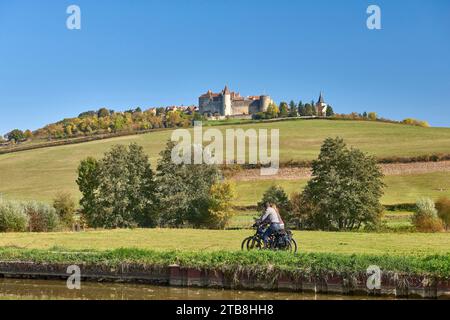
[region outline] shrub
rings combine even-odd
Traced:
[[[55,209],[51,206],[47,204],[33,201],[23,204],[23,207],[29,219],[29,232],[48,232],[55,231],[59,226],[60,220]]]
[[[439,218],[441,219],[444,225],[447,230],[450,228],[450,199],[444,197],[439,199],[436,203],[436,210],[437,208]]]
[[[70,193],[64,192],[59,192],[55,197],[53,201],[53,206],[61,222],[65,227],[69,227],[71,228],[74,222],[74,217],[76,205],[75,201]]]
[[[20,202],[4,200],[0,200],[0,232],[23,232],[27,230],[28,222],[28,217],[25,211],[23,206]]]
[[[302,193],[297,192],[290,195],[290,213],[288,217],[289,222],[295,225],[296,229],[302,230],[307,229],[311,229],[312,219],[311,213],[312,214],[316,208],[311,207],[312,204],[304,198]]]
[[[372,121],[378,120],[377,119],[378,117],[376,113],[375,112],[371,112],[369,113],[368,114],[368,119]]]
[[[435,232],[442,231],[443,227],[443,223],[438,217],[437,211],[434,203],[432,199],[426,198],[422,198],[417,201],[416,206],[416,210],[412,218],[412,222],[418,231],[425,232]]]
[[[207,227],[214,229],[224,229],[228,225],[229,221],[233,215],[232,202],[235,197],[235,190],[233,185],[229,181],[216,183],[211,186],[210,195],[210,200],[208,212]]]
[[[430,126],[428,122],[420,120],[418,120],[411,118],[407,118],[402,121],[403,124],[417,126],[424,127],[428,127]]]

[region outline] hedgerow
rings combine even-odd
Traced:
[[[40,263],[96,265],[113,267],[130,264],[135,264],[156,267],[166,267],[173,264],[185,267],[220,271],[231,274],[242,273],[242,272],[264,278],[275,278],[282,274],[309,276],[313,277],[328,274],[355,275],[365,273],[369,265],[378,265],[384,273],[393,273],[408,276],[423,276],[444,279],[450,279],[450,254],[442,255],[419,256],[411,255],[406,256],[384,255],[350,255],[327,253],[311,253],[293,254],[281,252],[262,251],[248,252],[229,252],[225,251],[215,252],[154,251],[137,249],[119,249],[108,251],[88,251],[74,252],[57,249],[47,251],[43,250],[27,250],[12,248],[0,248],[0,261],[23,261]]]

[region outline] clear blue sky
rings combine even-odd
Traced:
[[[196,104],[198,96],[210,89],[218,91],[226,84],[245,95],[268,93],[277,101],[293,99],[307,101],[317,99],[320,91],[324,91],[325,99],[337,112],[376,111],[382,116],[400,120],[407,117],[424,119],[437,126],[450,126],[450,1],[444,0],[371,0],[314,1],[274,0],[192,0],[186,1],[52,0],[0,0],[0,134],[17,127],[34,129],[66,117],[77,116],[80,112],[105,106],[119,110],[138,106],[143,107],[178,104]],[[366,7],[371,4],[380,5],[382,12],[382,31],[371,31],[366,28]],[[72,32],[66,28],[66,8],[71,4],[80,5],[82,13],[82,30]]]

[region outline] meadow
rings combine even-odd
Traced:
[[[429,197],[435,200],[443,196],[450,197],[450,172],[434,172],[423,174],[410,174],[391,176],[385,176],[384,183],[386,184],[385,193],[381,200],[382,204],[388,205],[404,203],[415,203],[420,197]],[[307,179],[301,179],[297,180],[270,180],[248,181],[240,181],[236,183],[237,194],[236,205],[241,206],[248,206],[255,205],[262,197],[265,191],[272,185],[279,185],[283,187],[288,195],[294,192],[301,192],[307,183]]]
[[[216,127],[223,131],[229,128],[280,129],[280,154],[281,162],[311,160],[317,157],[324,138],[342,136],[350,146],[357,147],[378,157],[406,157],[437,153],[447,153],[450,149],[450,128],[426,128],[378,122],[315,120],[292,120],[272,123],[244,124]],[[81,160],[89,156],[100,158],[114,144],[127,144],[134,142],[142,145],[149,156],[154,169],[160,152],[170,137],[171,131],[167,130],[140,135],[127,136],[70,145],[32,150],[0,155],[0,195],[15,199],[51,201],[57,191],[68,191],[79,199],[79,194],[75,183],[77,166]],[[430,196],[437,197],[442,194],[448,194],[448,173],[433,173],[413,176],[394,176],[385,178],[389,188],[382,202],[391,203],[416,202],[418,196]],[[270,182],[260,181],[253,183],[239,182],[238,188],[240,196],[235,204],[244,205],[253,204],[262,195],[262,191]],[[289,192],[300,189],[306,181],[278,181],[276,183],[282,184]]]
[[[239,251],[242,240],[253,234],[251,230],[232,230],[226,231],[179,229],[137,229],[133,230],[124,230],[92,231],[76,233],[11,233],[3,234],[0,238],[0,247],[4,248],[82,251],[105,250],[124,248],[164,251],[174,250],[192,252]],[[372,255],[420,255],[447,254],[450,247],[450,237],[448,233],[425,234],[419,233],[370,233],[342,232],[294,231],[294,237],[299,245],[299,251],[305,253],[367,254]]]

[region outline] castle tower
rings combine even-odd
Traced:
[[[263,95],[261,96],[260,97],[260,112],[266,112],[271,102],[271,100],[269,96]]]
[[[228,88],[226,85],[222,93],[223,97],[223,103],[222,114],[225,116],[231,116],[232,114],[232,109],[231,94],[229,89]]]

